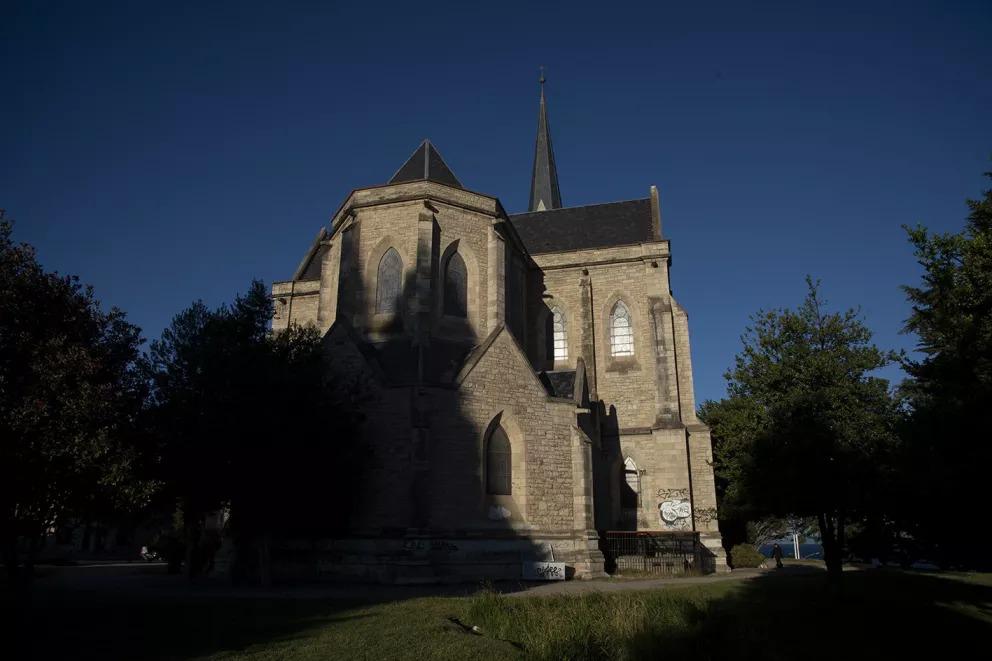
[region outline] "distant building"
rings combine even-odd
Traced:
[[[520,577],[522,561],[551,559],[566,563],[578,577],[601,575],[604,565],[599,536],[605,530],[696,530],[722,569],[726,567],[717,524],[710,432],[695,415],[687,315],[669,291],[670,244],[662,232],[659,197],[653,186],[645,199],[563,208],[549,127],[542,80],[539,121],[528,212],[510,216],[497,198],[465,188],[431,142],[426,139],[386,184],[353,190],[309,249],[291,280],[273,284],[275,330],[294,324],[314,324],[324,332],[337,369],[366,372],[378,388],[365,431],[371,457],[351,536],[326,547],[335,560],[321,563],[322,570],[386,582]]]

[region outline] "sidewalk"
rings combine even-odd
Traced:
[[[225,581],[207,578],[188,583],[182,576],[166,575],[164,565],[156,563],[108,563],[97,565],[66,567],[46,567],[35,584],[37,598],[59,600],[71,596],[90,598],[98,595],[138,600],[198,597],[203,598],[270,599],[327,599],[361,602],[384,602],[431,596],[465,597],[473,595],[483,587],[481,583],[434,584],[411,586],[367,584],[322,583],[278,584],[270,588],[255,586],[233,586]],[[787,564],[784,569],[740,569],[733,572],[686,578],[643,578],[633,579],[615,578],[546,582],[507,581],[493,584],[493,588],[509,597],[533,597],[665,589],[768,577],[820,574],[823,568]]]
[[[581,581],[570,581],[524,584],[523,590],[506,594],[515,597],[577,595],[599,592],[606,593],[674,588],[696,585],[748,580],[773,573],[769,570],[753,569],[740,569],[728,573],[714,574],[703,576],[679,578],[637,579],[610,578]],[[795,568],[801,573],[811,573],[805,568]],[[784,573],[795,574],[795,571],[783,570]]]

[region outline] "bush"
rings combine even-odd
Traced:
[[[738,544],[731,549],[731,564],[733,568],[755,568],[760,566],[765,561],[765,557],[753,546],[749,544]]]

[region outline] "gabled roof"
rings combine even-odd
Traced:
[[[324,255],[328,248],[324,241],[327,236],[327,229],[322,227],[317,234],[310,248],[297,268],[293,276],[292,280],[318,280],[321,276],[321,266]]]
[[[530,254],[534,254],[635,244],[660,240],[660,228],[656,228],[650,198],[511,215],[511,221]]]
[[[544,371],[540,372],[539,377],[551,396],[569,399],[574,399],[576,380],[576,370],[564,370],[562,371]]]
[[[425,139],[406,162],[400,168],[387,183],[391,184],[427,180],[459,188],[463,187],[429,139]]]

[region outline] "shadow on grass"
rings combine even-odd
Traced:
[[[690,585],[650,591],[623,590],[568,597],[510,598],[491,590],[469,598],[420,599],[427,591],[380,591],[364,586],[342,587],[341,596],[330,599],[307,587],[279,590],[271,595],[191,586],[188,590],[61,590],[54,588],[36,603],[22,632],[31,647],[3,658],[116,659],[183,658],[263,650],[271,658],[375,658],[512,658],[518,656],[541,659],[782,659],[919,658],[984,647],[992,630],[992,585],[969,579],[881,570],[847,573],[840,593],[828,587],[824,573],[796,567],[745,581]],[[451,623],[452,616],[466,626],[481,625],[484,636],[476,636]],[[473,586],[460,586],[461,595],[473,591]]]
[[[981,649],[992,632],[992,588],[917,574],[878,571],[846,574],[840,591],[827,584],[824,575],[765,576],[743,584],[727,597],[701,604],[684,602],[682,616],[685,626],[672,633],[647,628],[632,639],[630,649],[635,659],[677,654],[698,658],[737,657],[769,659],[820,658],[913,658],[946,654],[952,650]]]
[[[42,568],[36,581],[30,604],[15,603],[7,593],[0,602],[0,617],[6,631],[0,638],[0,659],[182,659],[243,650],[253,645],[272,645],[304,638],[318,628],[351,625],[378,615],[366,607],[405,599],[397,594],[377,593],[374,586],[340,586],[331,598],[321,597],[319,588],[282,586],[274,590],[232,588],[223,583],[206,581],[189,584],[183,578],[137,565],[112,572],[101,568],[73,568],[71,576]],[[412,590],[407,599],[423,595]]]
[[[475,598],[470,613],[497,637],[522,642],[528,657],[542,659],[589,659],[612,658],[637,659],[783,659],[918,658],[962,650],[984,648],[992,629],[992,586],[926,575],[880,571],[847,573],[840,592],[827,585],[825,574],[808,570],[775,572],[742,583],[701,585],[644,592],[613,592],[561,599],[551,598],[508,600],[494,594]]]

